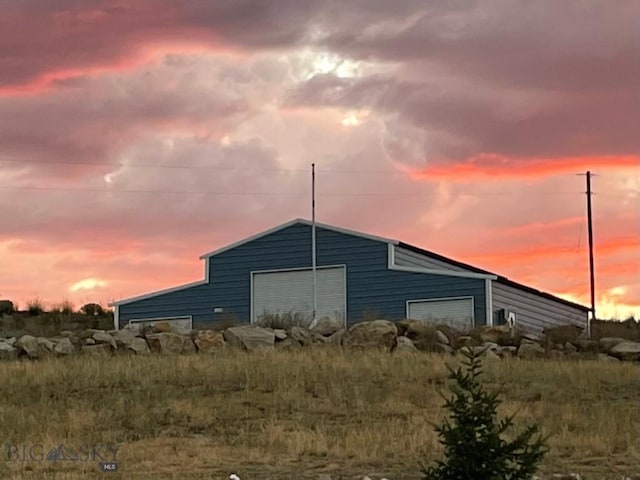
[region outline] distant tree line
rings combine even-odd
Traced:
[[[110,315],[111,311],[98,303],[89,303],[85,304],[76,311],[73,304],[69,300],[65,300],[53,306],[48,310],[45,309],[44,304],[38,297],[37,298],[27,301],[25,310],[23,311],[32,316],[41,315],[45,313],[56,313],[66,315],[77,313],[88,316],[95,317],[104,317]],[[9,299],[0,300],[0,315],[9,315],[21,312],[16,304]]]

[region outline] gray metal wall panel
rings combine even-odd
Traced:
[[[295,313],[303,317],[301,321],[310,324],[313,319],[313,275],[312,270],[294,270],[290,271],[255,273],[253,279],[254,322],[260,322],[267,315],[280,315],[290,313]],[[345,270],[345,267],[318,268],[317,275],[317,319],[327,316],[341,322],[345,320],[346,301]]]
[[[401,247],[395,247],[395,263],[399,266],[414,267],[441,270],[447,270],[465,272],[469,272],[470,270],[436,259],[421,254]]]
[[[120,306],[120,325],[126,324],[129,318],[139,318],[142,313],[150,317],[174,315],[192,315],[194,324],[219,320],[229,315],[247,323],[250,319],[251,271],[311,267],[311,226],[302,224],[297,224],[209,258],[210,283],[206,285],[201,285]],[[415,299],[460,296],[474,296],[474,311],[477,324],[484,324],[485,315],[484,280],[394,271],[388,269],[388,247],[385,243],[333,231],[317,228],[317,266],[346,264],[347,268],[347,304],[348,324],[361,321],[364,315],[375,315],[392,320],[404,318],[407,300]],[[223,308],[224,313],[213,313],[213,307]]]
[[[473,298],[463,298],[461,299],[452,299],[432,300],[409,302],[408,307],[408,317],[417,320],[424,320],[430,322],[447,324],[459,328],[468,328],[474,326],[473,317]]]
[[[503,284],[498,281],[492,281],[493,308],[494,312],[500,309],[506,309],[516,312],[516,325],[531,332],[541,333],[544,328],[552,326],[565,325],[570,323],[582,326],[586,331],[587,323],[587,312],[553,300],[539,296],[533,293],[524,291],[512,286]]]

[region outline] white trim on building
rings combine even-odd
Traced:
[[[493,315],[493,305],[492,284],[492,280],[488,278],[485,281],[485,295],[486,317],[486,326],[493,326],[494,322]]]

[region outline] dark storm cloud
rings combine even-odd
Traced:
[[[445,11],[433,11],[431,2],[426,11],[416,14],[413,20],[403,25],[387,22],[386,26],[381,18],[367,30],[349,29],[345,27],[325,40],[326,44],[337,50],[359,57],[408,62],[430,62],[443,66],[452,72],[489,79],[499,84],[529,86],[548,89],[565,89],[568,83],[576,90],[636,88],[640,61],[637,54],[640,37],[640,3],[628,0],[613,3],[604,1],[574,2],[539,1],[535,2],[517,2],[505,0],[488,0],[480,2],[464,2]]]
[[[80,2],[74,1],[15,1],[5,4],[0,14],[0,86],[18,87],[28,84],[49,73],[65,76],[65,72],[112,66],[134,61],[141,48],[162,44],[196,44],[212,48],[239,48],[251,51],[272,48],[289,48],[301,45],[335,43],[344,37],[349,44],[348,33],[381,22],[403,22],[420,12],[425,2],[414,0],[390,2],[379,0],[363,1],[280,0],[268,2],[258,0],[183,1],[143,0],[128,2],[113,0]],[[448,10],[457,3],[441,2],[428,5],[434,13]]]
[[[482,152],[492,152],[519,157],[629,154],[637,151],[637,133],[640,117],[634,98],[636,93],[617,91],[599,95],[567,91],[563,96],[553,92],[524,92],[525,101],[517,99],[523,92],[501,92],[477,93],[464,84],[458,87],[417,80],[411,81],[379,76],[360,79],[346,79],[327,74],[317,76],[291,90],[286,101],[286,105],[327,106],[360,109],[370,107],[387,114],[395,114],[402,120],[424,130],[425,140],[437,158],[460,159]]]
[[[129,143],[146,134],[161,131],[188,131],[190,135],[219,135],[249,113],[251,109],[246,100],[237,90],[223,85],[226,78],[236,75],[235,68],[222,65],[204,69],[197,62],[177,64],[169,56],[164,63],[153,69],[139,71],[126,77],[105,76],[98,79],[80,79],[72,85],[47,94],[11,97],[0,97],[0,164],[10,166],[11,160],[18,159],[23,166],[33,165],[40,176],[67,176],[92,167],[82,164],[118,162],[116,156]]]

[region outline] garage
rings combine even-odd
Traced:
[[[259,323],[269,317],[292,315],[298,320],[305,324],[310,324],[313,318],[313,269],[293,269],[293,270],[252,272],[252,323]],[[317,318],[329,317],[344,324],[346,317],[346,266],[333,266],[317,268],[316,272]]]
[[[123,328],[129,321],[163,318],[187,318],[198,327],[212,328],[222,322],[257,323],[277,315],[293,318],[303,324],[311,322],[313,314],[313,265],[317,267],[316,320],[328,316],[343,325],[351,325],[372,317],[394,320],[413,318],[454,324],[463,328],[497,324],[507,311],[516,315],[519,327],[537,333],[553,325],[575,324],[587,328],[589,308],[515,282],[493,273],[396,240],[302,219],[295,219],[199,256],[204,262],[204,277],[200,280],[113,302],[115,328]]]
[[[444,323],[459,328],[472,328],[474,325],[474,313],[473,297],[458,297],[455,298],[411,300],[407,302],[407,317],[411,319],[428,321],[431,323]]]

